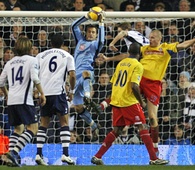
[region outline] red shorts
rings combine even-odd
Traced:
[[[142,77],[140,84],[140,89],[142,94],[151,102],[155,105],[158,105],[160,101],[160,97],[162,89],[162,85],[161,81],[157,80],[151,80],[144,77]]]
[[[144,113],[140,104],[136,104],[126,107],[118,107],[112,106],[113,116],[113,126],[122,126],[138,124],[144,124],[146,123]]]

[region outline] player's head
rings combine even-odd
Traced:
[[[32,46],[32,42],[30,41],[28,37],[22,36],[18,38],[16,43],[15,44],[15,50],[17,54],[17,55],[21,56],[26,55],[30,55],[31,53]]]
[[[87,25],[86,30],[86,40],[91,40],[92,41],[96,39],[97,37],[98,31],[97,26],[93,25]]]
[[[119,24],[117,29],[118,33],[122,31],[122,30],[125,31],[130,31],[131,29],[131,24],[128,22],[124,22],[120,24]]]
[[[130,44],[129,49],[130,56],[133,56],[138,59],[140,58],[140,47],[141,47],[139,43],[133,42],[135,43]]]
[[[149,38],[151,48],[152,47],[156,47],[160,45],[162,38],[162,33],[158,30],[154,30],[150,33]]]
[[[55,34],[54,33],[51,37],[51,46],[54,48],[61,48],[62,44],[63,46],[64,39],[63,35],[59,33]]]

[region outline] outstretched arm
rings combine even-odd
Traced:
[[[177,50],[179,51],[186,48],[190,47],[191,45],[195,43],[195,38],[193,38],[193,39],[185,41],[177,45]]]
[[[106,62],[113,61],[121,61],[123,59],[128,57],[129,55],[129,53],[122,53],[118,55],[111,57],[107,57],[103,54],[101,54],[103,53],[99,54],[99,56],[102,60]]]
[[[110,50],[115,52],[119,50],[115,47],[116,42],[123,38],[123,37],[127,36],[128,32],[123,30],[124,31],[122,31],[119,33],[118,34],[112,41],[109,45],[109,48]]]

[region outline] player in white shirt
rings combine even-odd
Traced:
[[[33,81],[40,94],[41,103],[42,107],[46,102],[46,99],[39,80],[38,75],[38,64],[37,59],[29,55],[31,51],[32,45],[31,41],[26,37],[20,37],[15,45],[15,49],[18,56],[16,56],[7,62],[1,74],[0,79],[0,86],[4,93],[8,98],[7,104],[8,106],[8,116],[10,125],[15,127],[14,131],[10,137],[9,152],[6,156],[12,161],[8,164],[11,166],[20,166],[19,162],[18,164],[19,153],[25,146],[25,145],[31,141],[34,135],[36,135],[38,129],[38,125],[36,112],[33,101]],[[7,90],[6,85],[8,79],[9,93]],[[24,127],[26,127],[26,131],[24,131]]]
[[[72,100],[74,91],[76,78],[75,73],[75,65],[73,56],[64,50],[60,49],[62,45],[64,40],[62,34],[54,34],[51,38],[52,49],[50,49],[38,54],[37,57],[40,68],[40,72],[39,74],[41,82],[47,101],[44,107],[41,108],[41,121],[39,129],[37,135],[37,154],[35,159],[38,165],[47,165],[43,158],[42,148],[46,140],[46,132],[50,122],[50,118],[55,114],[58,116],[60,123],[61,127],[60,132],[60,138],[62,143],[63,153],[61,159],[62,162],[65,162],[70,165],[75,165],[74,161],[69,157],[69,152],[68,152],[70,141],[70,135],[68,117],[69,119],[68,110],[68,104],[66,98],[65,84],[67,76],[67,74],[69,75],[70,91],[67,93],[70,100]]]

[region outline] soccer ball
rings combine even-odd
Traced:
[[[100,15],[102,12],[102,8],[101,8],[97,6],[96,7],[92,7],[89,12],[88,14],[89,18],[93,20],[94,21],[98,21],[100,19],[101,15]]]

